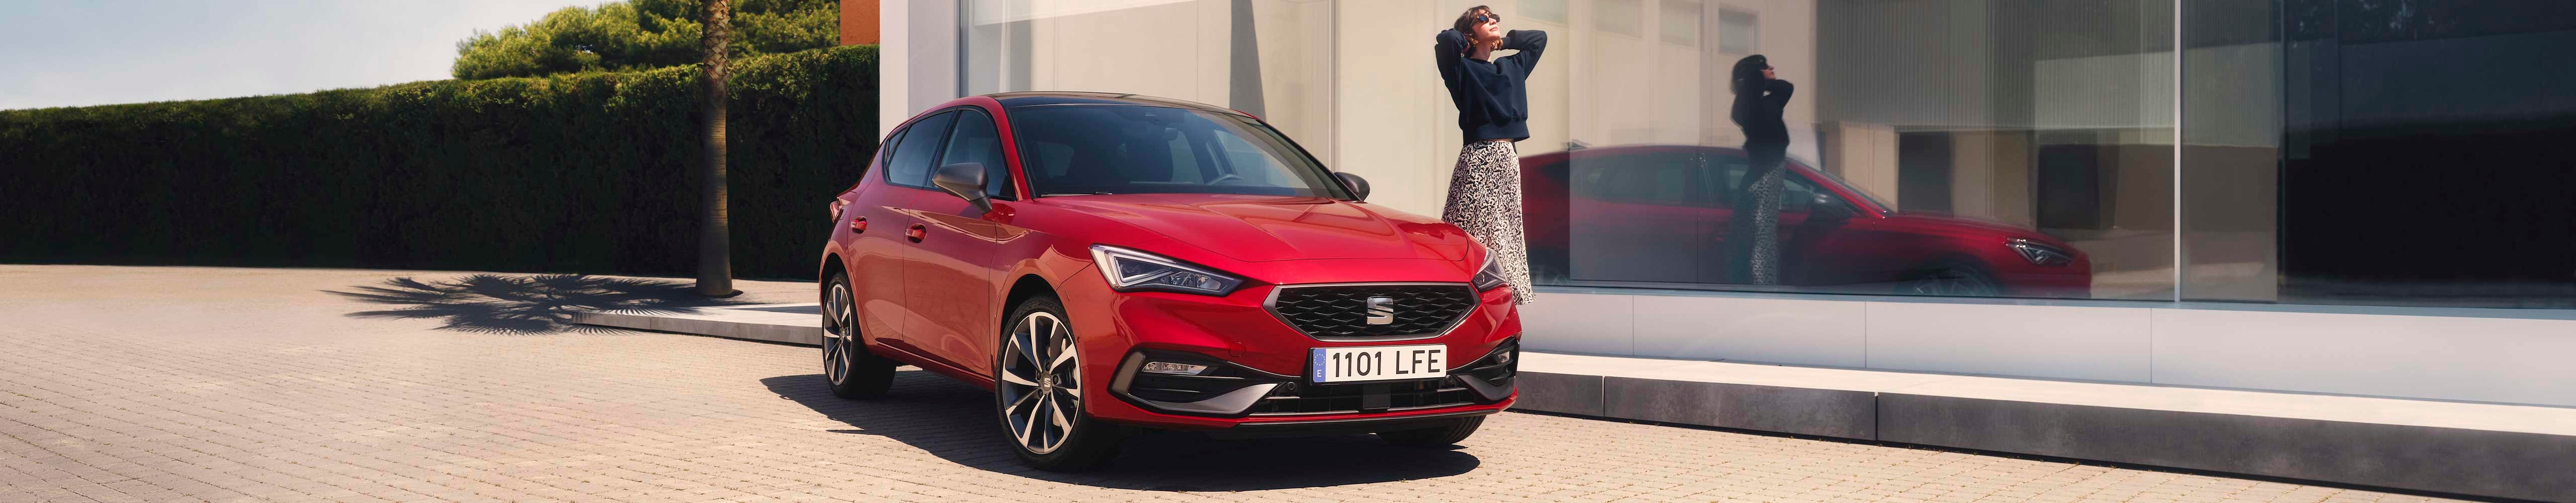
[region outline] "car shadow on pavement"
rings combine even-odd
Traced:
[[[1118,458],[1104,469],[1078,473],[1054,473],[1029,468],[1016,459],[992,415],[994,407],[990,392],[934,374],[907,367],[897,373],[889,396],[872,400],[851,400],[834,397],[820,374],[769,377],[761,380],[772,392],[856,428],[834,432],[884,436],[919,448],[943,459],[980,470],[1059,482],[1109,488],[1174,491],[1235,491],[1321,487],[1443,477],[1467,473],[1480,465],[1480,459],[1462,451],[1394,447],[1366,434],[1303,438],[1213,439],[1194,434],[1159,432],[1128,436]]]
[[[406,276],[387,279],[378,284],[353,286],[346,290],[323,291],[364,303],[394,306],[389,309],[352,312],[347,316],[365,318],[443,319],[440,329],[499,334],[535,334],[609,329],[573,324],[575,312],[599,310],[629,310],[650,313],[684,313],[707,307],[750,304],[744,301],[699,296],[690,292],[691,283],[676,280],[551,274],[525,275],[474,274],[446,281],[425,281]]]

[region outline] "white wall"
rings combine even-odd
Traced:
[[[2576,406],[2576,366],[2564,362],[2576,349],[2576,320],[2514,318],[2509,310],[2430,310],[2375,308],[2380,311],[2423,313],[2407,315],[2226,309],[2222,306],[2126,307],[1950,302],[1930,300],[1852,300],[1728,294],[1696,295],[1645,295],[1548,292],[1523,310],[1526,349],[1540,351],[1757,362],[1820,366],[2566,406]]]
[[[898,0],[881,3],[879,11],[881,32],[880,59],[880,137],[917,113],[958,97],[957,46],[957,0]]]

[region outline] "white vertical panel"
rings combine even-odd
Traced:
[[[2576,367],[2567,361],[2576,351],[2576,320],[2553,320],[2213,310],[2154,309],[2154,383],[2164,384],[2576,406]]]
[[[2109,381],[2148,382],[2149,376],[2148,309],[2130,308],[1887,302],[1871,302],[1867,307],[1869,368]]]
[[[1637,354],[1634,342],[1635,302],[1642,296],[1605,294],[1542,293],[1537,302],[1520,308],[1524,330],[1523,348],[1534,351],[1565,352],[1626,356]]]
[[[1638,296],[1635,300],[1634,353],[1647,356],[1845,367],[1866,367],[1865,303],[1827,300],[1769,299],[1684,297],[1678,296]]]

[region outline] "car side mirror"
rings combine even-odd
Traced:
[[[1840,198],[1830,193],[1816,191],[1813,195],[1813,200],[1810,209],[1811,214],[1834,219],[1844,219],[1852,217],[1854,213]]]
[[[980,211],[989,212],[993,208],[985,192],[987,177],[986,168],[982,163],[968,162],[951,164],[940,167],[933,176],[932,183],[946,192],[966,200],[972,204]]]
[[[1365,179],[1357,175],[1345,172],[1333,172],[1334,178],[1353,194],[1355,200],[1363,201],[1370,195],[1370,185]]]

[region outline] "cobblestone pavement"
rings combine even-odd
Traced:
[[[832,399],[817,376],[817,349],[693,336],[562,326],[560,314],[585,305],[688,310],[681,281],[633,278],[485,276],[448,272],[0,265],[0,403],[0,502],[121,501],[1147,501],[2421,501],[2419,497],[2218,477],[1517,413],[1497,415],[1459,450],[1385,448],[1367,437],[1215,441],[1180,434],[1135,438],[1113,469],[1071,476],[1019,467],[988,420],[989,397],[972,388],[915,370],[901,373],[892,398],[867,402]],[[791,302],[809,298],[804,284],[747,282],[744,301]]]

